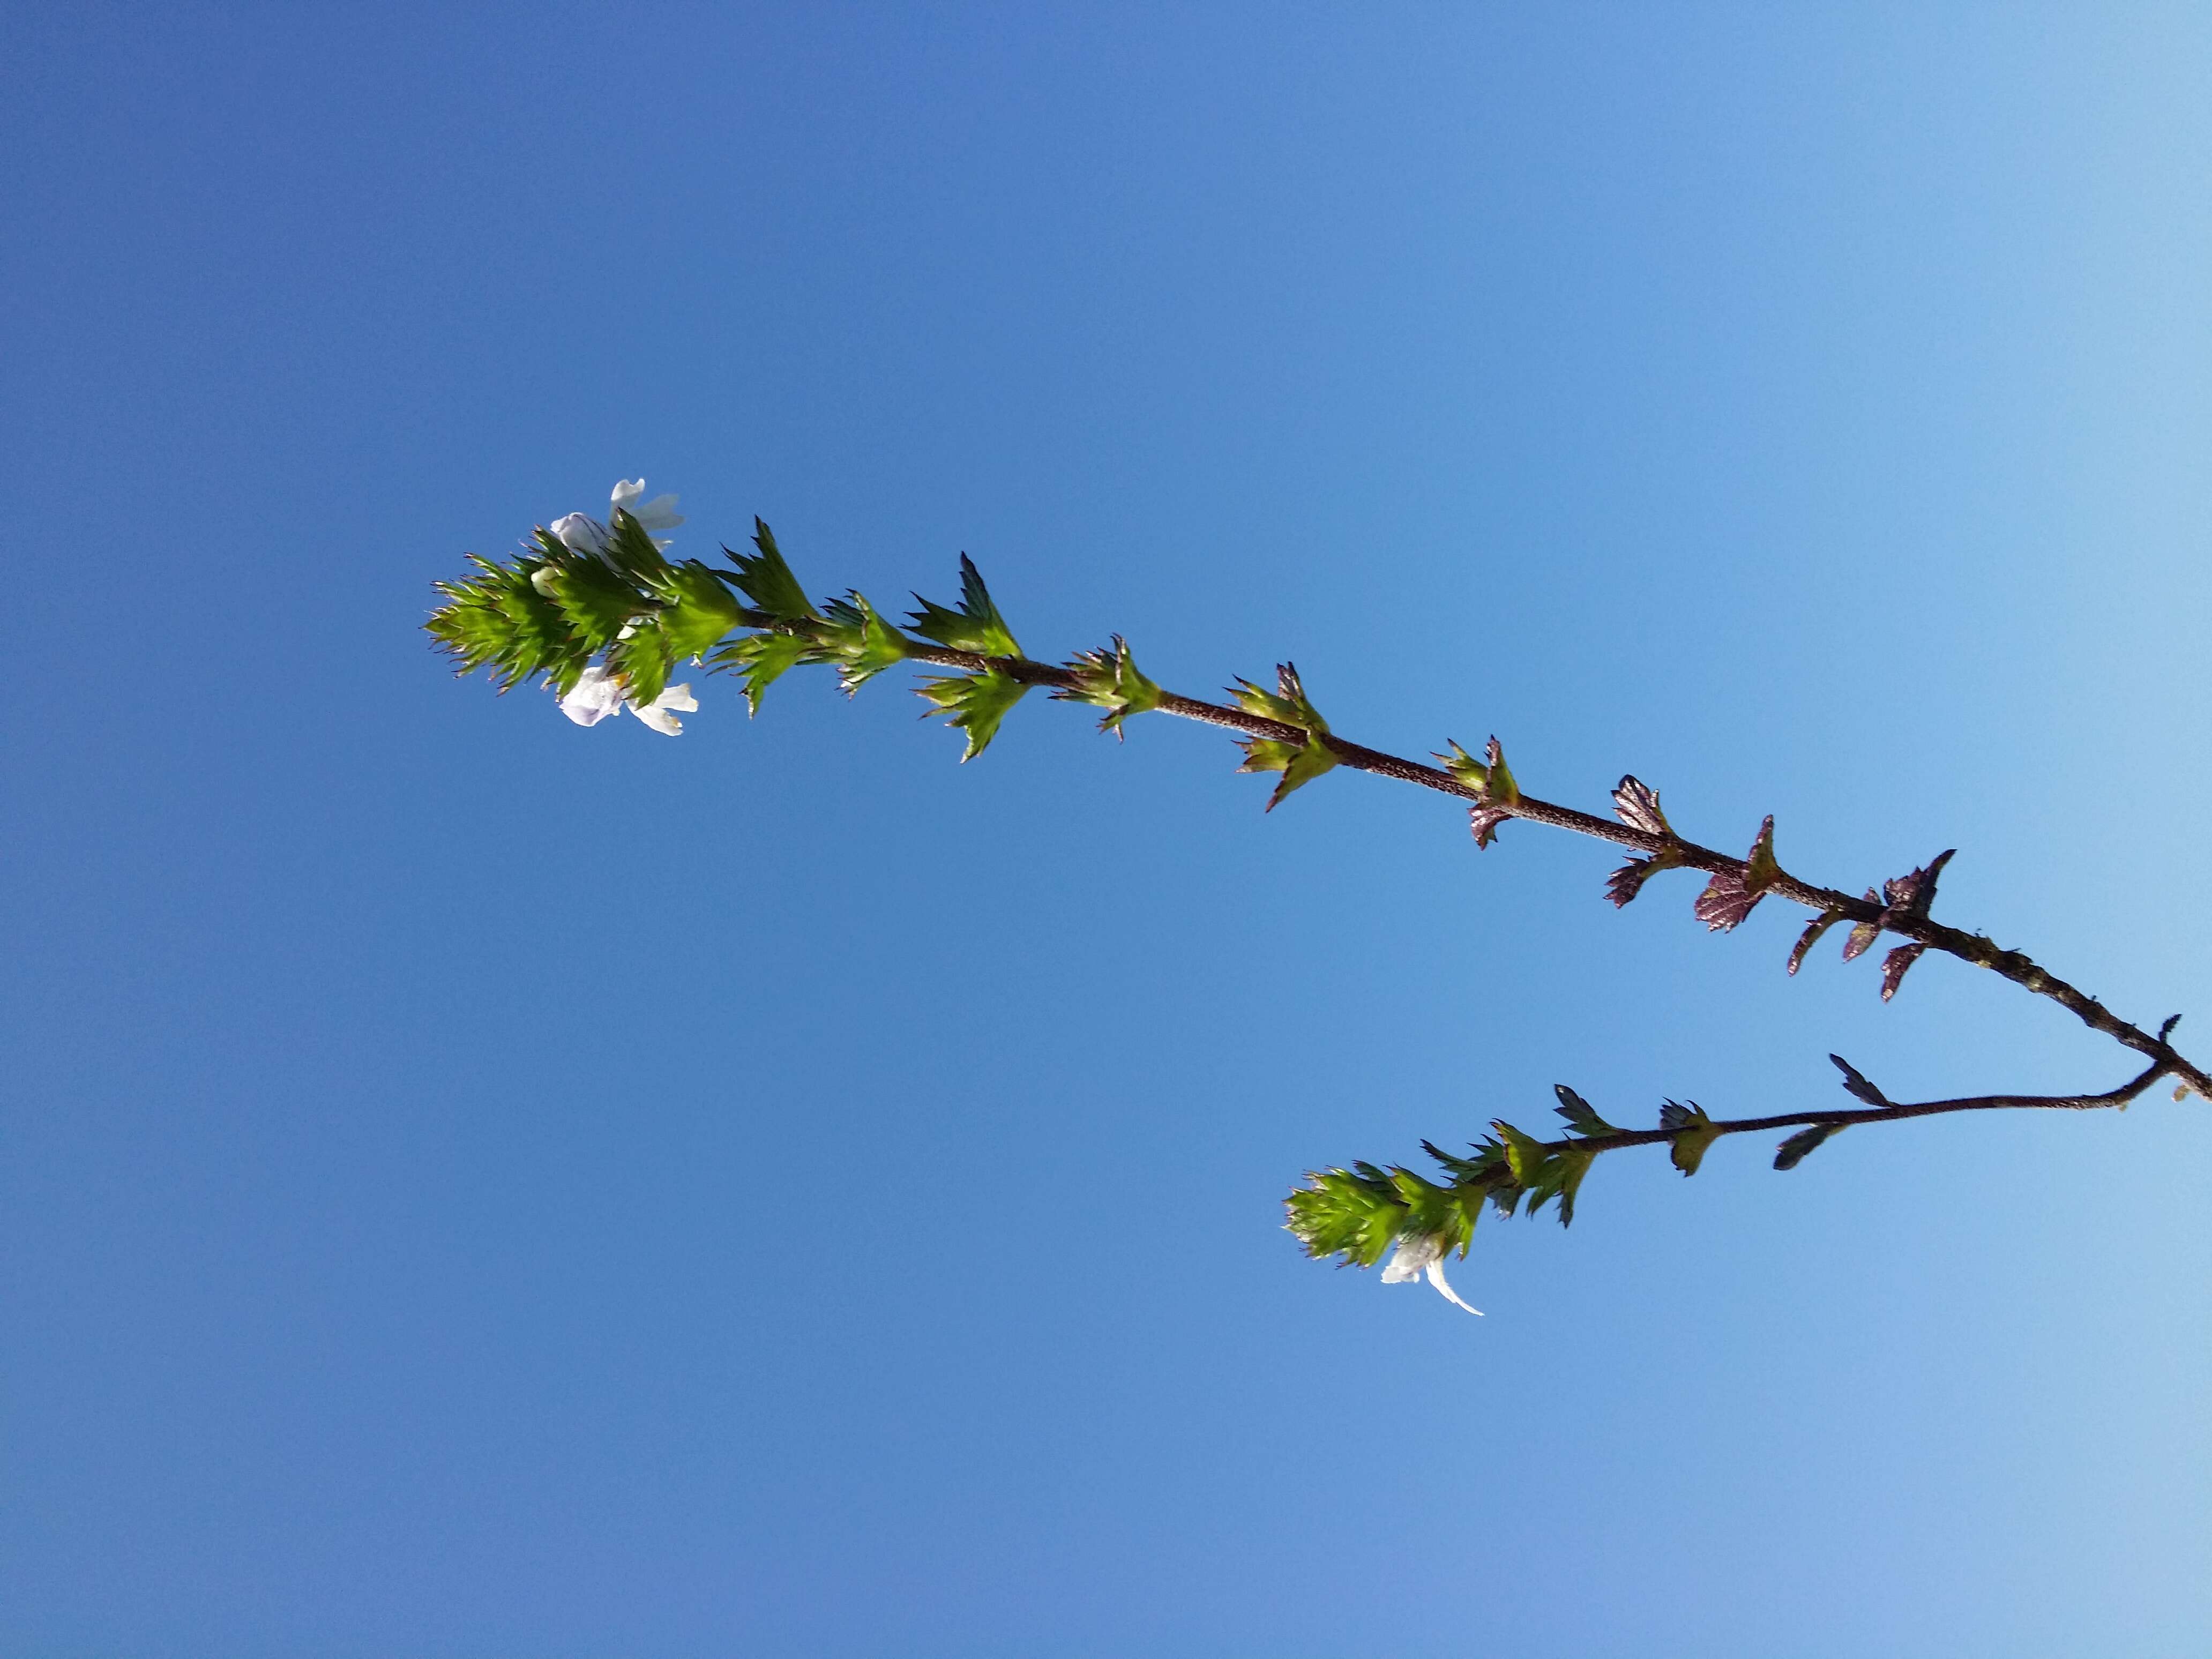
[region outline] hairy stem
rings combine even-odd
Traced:
[[[1517,818],[1606,841],[1649,856],[1666,854],[1672,865],[1716,873],[1743,874],[1747,860],[1676,836],[1653,834],[1595,815],[1523,794],[1507,806],[1492,806],[1480,792],[1440,768],[1373,749],[1334,735],[1316,738],[1302,728],[1229,705],[1164,692],[1156,711],[1291,744],[1322,741],[1341,765],[1419,786]],[[1900,915],[1878,902],[1780,872],[1762,890],[1854,923],[1871,923],[1997,975],[2060,1005],[2087,1025],[2154,1062],[2136,1093],[2156,1075],[2171,1073],[2203,1097],[2212,1100],[2212,1076],[2182,1055],[2166,1040],[2112,1014],[2100,1002],[2044,969],[2021,952],[2002,949],[1984,937],[1934,921],[1924,915]],[[994,657],[911,640],[906,653],[913,659],[976,673],[992,669],[1023,684],[1064,689],[1078,685],[1079,677],[1069,668],[1020,657]],[[2108,1098],[1987,1097],[1974,1104],[1937,1103],[1856,1115],[1851,1121],[2007,1104],[2115,1104]],[[810,627],[748,609],[744,618],[750,627],[807,634]],[[1832,1114],[1759,1120],[1751,1127],[1837,1121]]]

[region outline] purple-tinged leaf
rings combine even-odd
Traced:
[[[1498,826],[1515,815],[1510,811],[1503,808],[1485,805],[1471,808],[1469,813],[1470,823],[1478,848],[1486,849],[1495,839]]]
[[[1638,859],[1630,860],[1610,875],[1607,881],[1607,897],[1618,908],[1622,908],[1637,897],[1645,882],[1662,866],[1655,860]]]
[[[1813,1126],[1789,1137],[1778,1146],[1772,1166],[1778,1170],[1792,1170],[1827,1139],[1849,1126],[1840,1123],[1829,1123]]]
[[[1787,963],[1786,974],[1795,976],[1809,951],[1826,931],[1843,918],[1843,912],[1826,911],[1809,923],[1801,935],[1791,952]]]
[[[1937,880],[1945,865],[1954,856],[1956,849],[1948,849],[1936,857],[1929,865],[1916,869],[1905,876],[1885,881],[1882,897],[1887,907],[1901,917],[1926,916],[1934,898]]]
[[[1773,852],[1774,819],[1770,814],[1764,820],[1746,861],[1742,881],[1746,891],[1754,895],[1763,894],[1782,874]]]
[[[1626,826],[1654,836],[1672,839],[1674,835],[1661,808],[1659,793],[1631,775],[1624,776],[1613,793],[1617,815]]]
[[[1881,1091],[1852,1065],[1838,1055],[1831,1053],[1830,1060],[1844,1074],[1844,1086],[1849,1093],[1869,1105],[1876,1107],[1887,1107],[1890,1103]]]
[[[1875,941],[1882,930],[1880,921],[1863,921],[1855,925],[1844,946],[1842,960],[1848,962],[1864,953]],[[1881,903],[1880,896],[1870,888],[1864,896],[1867,902]]]
[[[1886,957],[1881,975],[1881,999],[1886,1003],[1893,997],[1906,971],[1927,948],[1924,944],[1915,943],[1893,949]]]
[[[1747,890],[1741,871],[1731,869],[1715,873],[1693,904],[1693,913],[1698,920],[1705,921],[1711,932],[1730,931],[1746,919],[1759,901],[1761,895]]]

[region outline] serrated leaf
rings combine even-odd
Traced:
[[[1669,1101],[1662,1109],[1662,1127],[1675,1131],[1670,1145],[1670,1161],[1686,1177],[1695,1174],[1711,1144],[1723,1131],[1695,1102],[1685,1105]]]
[[[1291,752],[1279,782],[1264,810],[1270,812],[1291,793],[1338,765],[1339,762],[1324,738],[1316,734]]]
[[[1656,858],[1630,860],[1609,876],[1606,884],[1606,896],[1618,908],[1624,908],[1638,896],[1643,886],[1651,876],[1669,866],[1669,862]]]
[[[1542,1168],[1549,1155],[1543,1143],[1502,1120],[1492,1121],[1492,1127],[1504,1146],[1507,1165],[1516,1182],[1524,1187],[1535,1186],[1540,1178]]]
[[[1774,819],[1770,814],[1765,819],[1747,859],[1741,879],[1745,891],[1755,896],[1763,894],[1782,874],[1773,851]]]
[[[1110,650],[1097,649],[1079,653],[1066,665],[1076,674],[1076,684],[1052,691],[1054,699],[1087,702],[1109,710],[1100,722],[1100,731],[1112,731],[1120,739],[1126,718],[1158,708],[1164,694],[1160,687],[1138,670],[1125,639],[1115,634]]]
[[[1492,806],[1509,807],[1518,803],[1522,797],[1517,783],[1506,763],[1499,739],[1493,734],[1489,739],[1486,749],[1486,781],[1485,787],[1485,803]]]
[[[1935,897],[1937,881],[1944,866],[1955,854],[1956,849],[1948,849],[1923,866],[1901,878],[1892,878],[1884,882],[1883,898],[1886,907],[1901,917],[1925,917]]]
[[[639,586],[655,586],[665,576],[669,568],[665,556],[652,538],[628,511],[617,508],[613,512],[611,532],[600,556],[617,570]]]
[[[1660,1115],[1660,1127],[1663,1130],[1674,1130],[1693,1125],[1704,1114],[1695,1103],[1686,1104],[1669,1099],[1662,1102]]]
[[[1241,738],[1235,739],[1247,757],[1237,769],[1241,773],[1282,772],[1285,770],[1301,746],[1284,740],[1258,738]]]
[[[654,602],[640,593],[632,583],[596,556],[569,556],[547,567],[532,581],[538,591],[549,596],[560,607],[576,635],[594,652],[614,641],[635,618],[652,610]]]
[[[1514,815],[1507,809],[1488,806],[1477,806],[1469,810],[1470,826],[1478,848],[1486,848],[1495,841],[1498,829]]]
[[[1823,913],[1810,922],[1801,934],[1790,956],[1786,971],[1791,977],[1796,974],[1809,951],[1825,933],[1837,922],[1844,919],[1844,912],[1830,910]]]
[[[1006,714],[1030,687],[994,668],[972,674],[943,677],[927,680],[915,689],[950,725],[964,732],[967,739],[962,763],[979,755],[988,745]]]
[[[1434,757],[1443,763],[1445,770],[1458,782],[1480,793],[1487,789],[1488,767],[1466,750],[1454,739],[1448,741],[1449,753],[1439,752]]]
[[[908,641],[901,631],[883,619],[862,594],[850,590],[843,599],[828,601],[823,607],[826,626],[818,632],[821,658],[838,664],[842,687],[850,696],[870,678],[907,658]]]
[[[1661,809],[1659,793],[1631,775],[1623,777],[1613,793],[1617,816],[1625,825],[1647,834],[1674,839],[1674,833]]]
[[[948,610],[915,593],[921,609],[912,614],[909,621],[915,632],[946,647],[998,657],[1019,657],[1021,651],[1000,615],[972,560],[963,551],[960,556],[962,598],[957,610]]]
[[[658,618],[675,659],[701,655],[742,623],[741,609],[721,580],[706,565],[695,560],[672,566],[663,583],[664,607]]]
[[[1875,1107],[1887,1107],[1890,1103],[1881,1091],[1852,1065],[1839,1055],[1831,1054],[1829,1059],[1844,1074],[1843,1085],[1849,1093],[1868,1104]]]
[[[1756,906],[1762,895],[1747,890],[1741,871],[1730,869],[1714,873],[1693,905],[1693,914],[1713,932],[1729,932],[1741,923]]]
[[[749,635],[709,654],[709,663],[713,667],[733,669],[739,673],[750,714],[757,714],[766,689],[789,669],[812,659],[813,644],[800,635],[772,631]]]
[[[1813,1126],[1790,1136],[1778,1146],[1773,1162],[1773,1168],[1778,1170],[1792,1170],[1828,1139],[1850,1126],[1840,1123],[1830,1123]]]
[[[1554,1091],[1561,1103],[1556,1111],[1574,1133],[1584,1136],[1605,1136],[1621,1133],[1618,1128],[1601,1118],[1579,1093],[1565,1085],[1554,1085]]]
[[[622,682],[625,696],[638,706],[649,707],[665,688],[672,667],[678,658],[661,627],[658,616],[641,618],[626,635],[611,646],[605,656],[608,672]]]
[[[511,567],[471,555],[477,574],[433,585],[447,600],[423,623],[440,647],[455,659],[462,674],[486,668],[503,692],[529,676],[541,672],[572,685],[588,660],[592,648],[574,631],[562,607],[533,580],[549,568],[544,562],[527,556]]]
[[[1294,664],[1278,665],[1278,691],[1271,693],[1254,683],[1239,678],[1230,690],[1231,696],[1247,712],[1297,727],[1312,735],[1326,734],[1329,729],[1305,693]]]
[[[1916,943],[1895,948],[1887,954],[1883,966],[1881,984],[1881,1000],[1886,1003],[1893,997],[1905,973],[1927,948],[1923,943]]]
[[[1851,961],[1869,950],[1880,936],[1883,927],[1879,921],[1856,923],[1843,946],[1842,959],[1846,962]],[[1865,902],[1880,904],[1881,897],[1870,888],[1864,896]]]
[[[819,617],[779,549],[769,527],[757,516],[753,553],[741,555],[726,547],[722,550],[736,568],[738,585],[756,608],[781,621],[794,622]]]

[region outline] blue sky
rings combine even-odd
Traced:
[[[0,780],[0,977],[1,1647],[33,1655],[697,1655],[2195,1654],[2212,1619],[2207,1120],[2201,1103],[1855,1132],[1784,1176],[1735,1141],[1686,1184],[1654,1152],[1601,1164],[1574,1226],[1488,1225],[1455,1276],[1487,1318],[1299,1257],[1277,1205],[1303,1169],[1547,1120],[1554,1081],[1639,1124],[1669,1095],[1734,1115],[1835,1103],[1832,1048],[1901,1097],[2116,1084],[2130,1068],[2062,1013],[1933,958],[1883,1007],[1869,963],[1781,974],[1792,917],[1705,936],[1680,877],[1615,914],[1602,849],[1519,825],[1478,855],[1449,803],[1339,772],[1272,814],[1219,733],[1140,721],[1122,746],[1034,698],[973,765],[889,676],[854,701],[794,675],[753,722],[719,678],[678,741],[451,681],[418,631],[434,580],[635,475],[682,493],[693,556],[767,518],[813,589],[948,595],[966,550],[1035,655],[1128,638],[1156,678],[1197,695],[1291,657],[1338,732],[1408,754],[1499,733],[1525,787],[1589,807],[1632,769],[1693,836],[1733,848],[1772,811],[1785,866],[1855,889],[1958,846],[1938,914],[2029,950],[2131,1018],[2207,1035],[2207,578],[2212,28],[2189,8],[712,7],[328,10],[82,5],[8,15],[0,447],[16,510],[15,707]]]

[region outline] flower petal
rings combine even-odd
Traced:
[[[1462,1298],[1449,1285],[1445,1276],[1443,1255],[1441,1252],[1426,1265],[1426,1275],[1430,1282],[1448,1301],[1470,1313],[1481,1316],[1481,1310],[1474,1308]]]
[[[1392,1258],[1384,1267],[1381,1278],[1384,1284],[1413,1282],[1419,1279],[1424,1270],[1441,1258],[1443,1247],[1442,1239],[1434,1234],[1407,1234],[1400,1237]]]
[[[572,551],[580,554],[599,554],[604,551],[609,538],[606,527],[581,513],[572,513],[556,521],[549,527],[551,533]]]
[[[629,705],[630,712],[653,729],[666,735],[680,735],[683,727],[672,711],[696,712],[698,705],[687,684],[668,688],[649,706]]]
[[[675,511],[678,497],[673,494],[664,494],[641,504],[631,506],[627,508],[642,527],[649,531],[672,528],[684,523],[684,516]]]
[[[635,480],[619,480],[611,491],[611,518],[612,510],[629,510],[642,493],[646,481],[641,477]]]
[[[588,727],[619,710],[623,703],[622,683],[600,665],[587,666],[574,686],[558,702],[562,712],[574,723]]]

